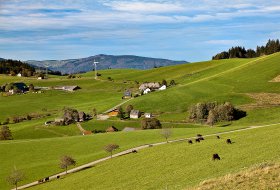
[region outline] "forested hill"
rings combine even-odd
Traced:
[[[227,51],[222,51],[224,52],[219,53],[212,57],[213,60],[223,59],[236,58],[251,58],[258,57],[264,55],[269,55],[280,51],[280,44],[279,39],[275,40],[268,40],[268,41],[265,46],[258,46],[257,45],[256,50],[251,49],[247,49],[247,51],[244,47],[236,46],[238,47],[233,47]]]
[[[5,59],[0,58],[0,74],[12,74],[10,75],[14,76],[19,73],[21,73],[23,77],[24,76],[32,76],[35,72],[35,68],[26,63],[24,63],[20,61],[8,59],[7,60]]]
[[[97,65],[97,69],[120,68],[144,69],[150,69],[156,67],[166,66],[187,63],[186,61],[176,61],[165,59],[152,58],[136,56],[132,55],[123,55],[117,56],[100,54],[100,55],[93,56],[85,58],[76,59],[60,60],[51,60],[39,61],[31,60],[26,62],[30,64],[41,67],[47,67],[52,70],[59,71],[64,74],[67,73],[74,73],[85,72],[93,70],[93,60],[100,62]]]

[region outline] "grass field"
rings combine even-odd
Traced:
[[[230,189],[234,188],[240,190],[246,190],[251,189],[249,190],[270,189],[279,189],[280,187],[280,166],[279,162],[277,163],[273,163],[265,162],[267,163],[257,164],[257,165],[250,168],[237,173],[232,174],[228,174],[225,176],[215,179],[207,180],[202,182],[196,187],[191,190],[221,190]]]
[[[102,148],[109,143],[116,143],[120,145],[119,151],[125,150],[137,146],[154,142],[159,142],[164,141],[163,137],[160,135],[158,130],[145,130],[147,131],[123,132],[99,134],[84,136],[77,136],[67,137],[47,138],[24,140],[4,141],[0,142],[0,150],[5,153],[1,158],[0,189],[7,188],[7,184],[5,181],[5,177],[14,166],[15,165],[26,172],[27,176],[24,182],[26,183],[61,171],[58,167],[58,162],[60,157],[65,154],[71,155],[76,159],[79,165],[107,156],[106,152]],[[214,128],[204,127],[178,128],[174,128],[172,138],[184,138],[194,136],[198,133],[205,134],[209,134],[241,128],[237,126],[234,127],[218,127]]]
[[[236,172],[255,164],[268,161],[279,161],[279,153],[280,149],[278,144],[280,128],[280,125],[257,129],[221,135],[222,139],[216,139],[216,137],[206,137],[204,141],[198,144],[190,145],[186,142],[171,143],[164,145],[143,150],[136,154],[119,157],[97,165],[94,167],[65,177],[61,180],[56,180],[52,182],[37,186],[30,189],[125,189],[183,189],[195,185],[204,180],[224,175],[231,172]],[[212,153],[217,153],[221,156],[221,161],[212,161]],[[231,138],[234,143],[230,145],[225,143],[225,138]],[[234,189],[234,185],[230,188]]]
[[[237,129],[255,125],[280,123],[280,107],[276,100],[269,105],[252,98],[251,94],[280,93],[280,83],[268,82],[280,74],[280,69],[279,65],[280,53],[255,59],[236,59],[212,61],[165,67],[148,70],[110,70],[98,71],[102,74],[99,80],[95,81],[92,72],[82,74],[81,78],[73,79],[52,76],[47,80],[38,80],[30,78],[22,78],[0,75],[0,84],[22,81],[37,86],[80,85],[81,89],[73,93],[49,90],[41,94],[33,94],[17,95],[6,97],[0,96],[0,121],[2,122],[8,117],[33,113],[51,114],[50,116],[34,120],[9,125],[15,141],[0,141],[0,151],[5,153],[0,158],[0,189],[9,189],[5,179],[9,172],[15,165],[26,172],[26,178],[22,183],[27,183],[61,171],[58,167],[58,159],[65,154],[73,155],[79,165],[107,156],[102,147],[109,143],[118,143],[121,147],[120,151],[136,146],[163,140],[158,131],[138,131],[126,133],[122,132],[107,134],[97,134],[83,137],[75,125],[56,127],[58,126],[44,126],[44,122],[61,116],[63,107],[71,107],[90,113],[94,107],[100,113],[122,102],[121,98],[125,89],[137,89],[136,81],[142,82],[149,81],[175,80],[177,85],[169,88],[165,91],[154,92],[134,99],[124,105],[131,104],[142,111],[155,113],[165,127],[173,127],[173,138],[190,137],[198,133],[207,134]],[[156,187],[172,189],[177,188],[181,189],[197,184],[202,180],[223,175],[266,160],[275,160],[275,152],[279,151],[272,141],[264,142],[268,135],[275,140],[279,127],[269,127],[269,131],[261,129],[245,132],[232,135],[241,143],[232,144],[233,152],[223,152],[224,143],[219,144],[216,140],[211,138],[200,145],[189,147],[185,144],[172,144],[143,151],[143,157],[138,155],[119,158],[99,165],[90,170],[68,177],[78,184],[75,187],[81,187],[78,182],[91,171],[96,170],[89,185],[97,181],[100,188],[108,188],[112,182],[104,183],[106,175],[111,175],[111,179],[116,179],[116,188],[123,188],[122,184],[130,185],[138,179],[142,182],[138,184],[152,189]],[[181,124],[177,122],[186,122],[188,106],[203,101],[231,102],[236,106],[247,111],[247,117],[230,123],[220,123],[214,128],[192,124]],[[262,147],[262,141],[253,143],[254,139],[262,139],[268,150],[247,160],[242,157],[235,157],[235,162],[227,162],[222,159],[214,176],[208,175],[214,170],[203,170],[203,175],[184,175],[183,169],[189,168],[192,174],[196,167],[204,168],[209,162],[205,156],[216,149],[226,156],[233,155],[242,147],[246,147],[240,156],[252,154],[255,149],[252,143]],[[105,121],[92,120],[81,124],[87,130],[103,130],[112,125],[121,130],[125,127],[140,127],[140,120],[121,121],[116,119]],[[166,152],[174,152],[171,157],[176,160],[176,165],[167,165],[166,170],[161,168],[160,164],[155,166],[155,171],[149,170],[150,165],[136,165],[147,159],[157,159],[162,164],[172,162],[164,156]],[[189,161],[193,166],[181,162],[186,158],[175,151],[180,152],[182,148],[186,154],[199,156],[198,162],[193,158]],[[138,176],[122,164],[126,162],[138,168],[142,177]],[[115,169],[125,173],[124,178],[118,178],[119,172],[106,172],[115,164]],[[178,181],[168,174],[178,170]],[[41,188],[54,188],[57,182],[53,182]],[[195,152],[197,146],[201,146],[201,152]],[[101,175],[96,176],[101,170],[105,172]],[[164,178],[157,179],[158,175],[164,176]],[[114,81],[109,81],[107,77],[111,77]],[[61,181],[68,181],[67,177]],[[247,141],[241,141],[246,137]],[[163,156],[164,160],[158,159]]]

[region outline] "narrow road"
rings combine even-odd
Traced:
[[[111,111],[112,110],[113,110],[128,102],[132,100],[134,98],[131,98],[115,106],[110,109],[109,109],[106,111],[102,113],[105,114]]]
[[[81,125],[80,122],[77,122],[77,126],[79,130],[80,130],[83,135],[93,134],[91,133],[93,132],[85,130]]]
[[[207,137],[219,135],[232,133],[249,130],[266,127],[278,125],[280,125],[280,123],[274,123],[276,124],[272,124],[257,126],[251,126],[246,128],[233,130],[229,131],[211,134],[202,136]],[[132,152],[132,150],[139,150],[153,146],[157,146],[162,145],[168,143],[165,141],[163,142],[148,144],[136,147],[117,153],[112,156],[113,158],[116,157],[122,156],[128,154]],[[105,161],[111,159],[111,157],[109,156],[104,158],[103,158],[77,167],[72,169],[68,170],[68,173],[72,173],[80,171],[91,167],[97,164]],[[18,189],[23,189],[37,185],[39,185],[38,181],[36,181],[31,183],[18,187]],[[63,172],[50,176],[49,177],[50,180],[56,179],[58,175],[61,176],[66,175],[66,173],[64,172]],[[191,138],[197,138],[195,137],[188,137],[190,138],[185,138],[174,140],[170,140],[169,143],[184,141]]]

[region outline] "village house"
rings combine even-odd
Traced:
[[[146,118],[152,118],[152,114],[150,113],[145,113],[144,116]]]
[[[124,94],[123,98],[126,99],[127,98],[131,98],[132,96],[132,95],[131,91],[127,90],[124,92]]]
[[[52,89],[58,90],[62,90],[72,92],[76,90],[81,89],[79,86],[56,86]]]
[[[118,115],[119,111],[116,107],[115,109],[110,110],[106,113],[108,113],[108,116],[112,117],[113,115],[113,117]]]
[[[151,92],[150,88],[148,88],[144,90],[143,93],[143,94],[147,94]]]
[[[139,90],[142,91],[143,91],[149,88],[151,90],[156,90],[160,88],[160,84],[157,82],[151,82],[147,83],[144,83],[140,85]]]
[[[167,86],[166,88],[166,85],[161,86],[158,90],[163,91],[161,90],[166,90]]]
[[[18,72],[17,77],[22,77],[22,75],[23,74],[19,73]]]
[[[141,112],[138,110],[131,110],[130,114],[130,118],[137,119],[141,116]]]

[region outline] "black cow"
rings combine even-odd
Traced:
[[[227,139],[226,142],[228,144],[232,144],[232,143],[231,139]]]
[[[60,176],[59,175],[55,178],[60,179]]]
[[[192,140],[188,140],[189,145],[190,144],[193,144]]]
[[[43,179],[39,179],[38,182],[39,183],[43,183],[45,181]]]
[[[45,180],[45,182],[49,181],[49,177],[46,177]]]
[[[197,134],[197,138],[200,140],[204,140],[203,136],[201,134]]]
[[[199,140],[201,139],[197,138],[196,137],[195,142],[199,143],[201,141]]]
[[[213,161],[218,160],[220,160],[220,158],[218,154],[213,154],[212,159]]]
[[[220,136],[217,135],[217,137],[216,135],[217,139],[220,139]]]
[[[132,153],[137,153],[137,150],[132,150]]]

